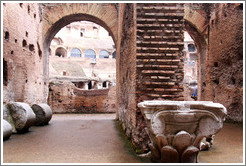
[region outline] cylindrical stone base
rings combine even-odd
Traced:
[[[36,120],[36,116],[33,111],[31,107],[28,104],[20,102],[14,102],[7,104],[7,106],[9,110],[12,117],[12,118],[16,131],[20,133],[28,131],[28,130],[31,126],[35,125]]]
[[[10,135],[11,137],[12,131],[12,127],[9,122],[3,119],[3,140],[5,140],[9,139]]]
[[[33,107],[31,107],[36,115],[36,125],[47,125],[51,119],[52,117],[52,111],[50,107],[45,103],[41,103],[39,104],[35,104],[31,106]]]

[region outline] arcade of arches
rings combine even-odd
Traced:
[[[136,105],[140,102],[146,100],[184,100],[184,89],[183,82],[184,74],[183,31],[187,31],[194,41],[197,51],[197,68],[198,100],[211,101],[221,103],[226,107],[228,112],[226,121],[243,122],[243,4],[237,3],[219,3],[211,4],[207,3],[177,4],[162,3],[158,4],[146,3],[147,4],[122,3],[118,4],[114,3],[42,3],[4,3],[2,7],[3,15],[3,102],[17,101],[31,104],[41,102],[47,103],[49,92],[49,50],[51,42],[57,32],[63,27],[75,21],[91,21],[103,27],[108,31],[116,46],[116,82],[116,88],[115,109],[118,119],[124,127],[127,136],[131,138],[133,144],[143,152],[148,151],[148,137],[144,130],[146,125],[142,115]],[[56,55],[67,56],[62,47],[57,50]],[[102,86],[108,86],[104,82]]]

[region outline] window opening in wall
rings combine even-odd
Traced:
[[[80,37],[84,37],[85,30],[86,29],[82,28],[80,30]]]
[[[90,58],[96,58],[96,54],[95,51],[91,50],[93,49],[89,49],[85,51],[85,57]]]
[[[27,44],[26,40],[23,40],[22,45],[24,47],[28,46],[27,45]]]
[[[72,82],[76,87],[81,89],[85,89],[85,83],[83,82]]]
[[[116,52],[115,50],[112,54],[112,56],[115,60],[116,58]]]
[[[81,57],[81,51],[77,48],[73,48],[71,51],[71,57]]]
[[[26,32],[26,37],[28,37],[28,32]]]
[[[28,14],[30,14],[30,6],[28,4]]]
[[[19,3],[20,7],[23,7],[23,3]]]
[[[107,88],[107,83],[108,82],[104,81],[102,86],[105,88]]]
[[[5,40],[7,40],[8,42],[9,38],[9,32],[7,30],[5,33]]]
[[[195,52],[196,50],[195,45],[193,44],[188,44],[188,51],[191,52]]]
[[[7,86],[8,80],[7,81],[8,75],[8,71],[7,60],[6,62],[3,58],[3,85]]]
[[[91,80],[88,84],[88,90],[92,89],[92,83]]]
[[[59,57],[66,57],[67,55],[67,50],[66,49],[62,47],[58,47],[55,52],[55,55]]]
[[[197,90],[198,86],[197,81],[197,54],[194,42],[190,35],[185,30],[184,35],[184,51],[183,49],[184,57],[184,77],[183,81],[184,89],[184,94],[185,100],[197,100],[198,95]]]
[[[30,51],[34,51],[34,49],[35,49],[33,44],[29,44],[29,49]]]
[[[103,50],[101,52],[100,50],[99,57],[100,58],[109,58],[109,53],[107,51]]]

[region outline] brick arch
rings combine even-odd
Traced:
[[[90,21],[98,24],[106,29],[112,37],[115,43],[116,43],[117,37],[117,12],[115,4],[104,4],[88,3],[82,4],[84,3],[73,3],[69,4],[63,3],[65,4],[60,4],[48,5],[44,7],[43,15],[43,36],[44,42],[48,42],[48,46],[51,39],[49,38],[53,38],[56,33],[63,27],[67,25],[72,22],[79,21]]]
[[[184,24],[184,28],[189,34],[192,38],[197,48],[198,59],[197,66],[198,64],[198,69],[197,73],[198,77],[198,100],[204,100],[205,98],[204,84],[206,81],[205,73],[206,71],[206,58],[208,50],[205,32],[207,28],[208,22],[206,16],[194,10],[193,10],[188,6],[185,7]]]
[[[184,9],[185,9],[184,12],[184,20],[194,27],[197,31],[197,32],[202,33],[203,33],[205,29],[206,29],[208,24],[207,20],[206,15],[203,14],[198,12],[199,11],[194,10],[190,7],[187,4]]]
[[[45,84],[48,84],[49,78],[48,62],[49,54],[49,48],[51,41],[55,35],[60,29],[69,24],[73,22],[80,21],[90,21],[95,23],[101,26],[107,30],[113,39],[116,44],[117,42],[117,14],[117,8],[116,4],[96,3],[60,3],[54,4],[50,3],[48,4],[43,4],[42,12],[43,14],[43,25],[42,29],[43,47],[43,71],[44,75],[43,77]],[[44,93],[47,99],[48,96],[48,91],[44,89]]]

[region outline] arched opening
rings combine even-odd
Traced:
[[[205,75],[206,67],[205,61],[206,62],[207,49],[207,45],[203,35],[197,30],[193,24],[186,20],[185,19],[184,26],[185,24],[185,29],[192,39],[193,39],[194,43],[189,43],[187,46],[187,50],[189,51],[191,64],[192,66],[193,64],[195,69],[196,67],[196,70],[194,74],[196,74],[197,80],[198,81],[192,81],[191,83],[192,85],[197,84],[197,100],[204,100],[206,94],[205,93],[204,89],[206,85],[206,79]],[[195,63],[191,63],[195,61],[197,62]]]
[[[107,88],[107,82],[105,80],[102,85],[104,87],[102,88]]]
[[[112,54],[113,58],[116,59],[116,52],[115,50]]]
[[[92,89],[92,82],[91,80],[88,84],[88,90]]]
[[[66,57],[67,56],[67,52],[65,48],[61,47],[57,48],[55,52],[55,56],[62,57]]]
[[[71,52],[70,56],[73,57],[81,57],[82,55],[81,51],[77,48],[73,48],[71,51]]]
[[[63,95],[68,95],[68,102],[70,106],[66,106],[66,102],[58,103],[59,99],[57,99],[53,96],[48,96],[48,103],[52,106],[53,102],[55,107],[64,106],[64,109],[56,109],[64,114],[67,107],[71,108],[74,112],[79,111],[85,113],[90,113],[89,109],[94,111],[103,112],[104,108],[106,113],[115,111],[115,103],[114,103],[108,99],[108,94],[112,95],[115,91],[116,86],[101,88],[103,87],[97,84],[101,80],[116,79],[116,65],[115,60],[109,58],[109,52],[115,51],[114,45],[115,45],[113,36],[108,35],[113,33],[108,30],[107,26],[100,20],[92,16],[83,14],[79,15],[72,15],[62,18],[63,22],[58,21],[50,30],[46,35],[44,46],[45,51],[50,41],[52,41],[52,36],[56,38],[62,37],[63,41],[62,48],[66,48],[66,50],[71,50],[70,55],[60,59],[51,56],[49,62],[49,70],[45,69],[47,73],[53,80],[59,78],[63,85],[59,85],[53,82],[52,82],[57,88],[51,89],[52,92],[61,90]],[[96,60],[97,54],[109,59],[105,60]],[[93,100],[97,103],[98,107],[95,107]],[[66,71],[66,75],[60,73]],[[101,30],[101,28],[105,28],[107,30]],[[63,21],[67,21],[65,25]],[[71,58],[73,57],[81,57],[79,58]],[[74,108],[70,107],[74,104]],[[106,111],[106,109],[110,109],[110,111]],[[106,43],[110,41],[113,43]],[[100,33],[108,32],[104,34]],[[112,38],[109,41],[108,38]],[[58,72],[63,68],[61,72]],[[110,104],[107,103],[110,101]],[[76,103],[72,103],[76,101]]]
[[[100,58],[109,58],[109,53],[107,51],[103,50],[101,52],[100,50],[99,57]]]
[[[96,58],[96,54],[94,50],[90,49],[89,49],[85,51],[85,56],[86,58],[90,58],[95,59]]]

